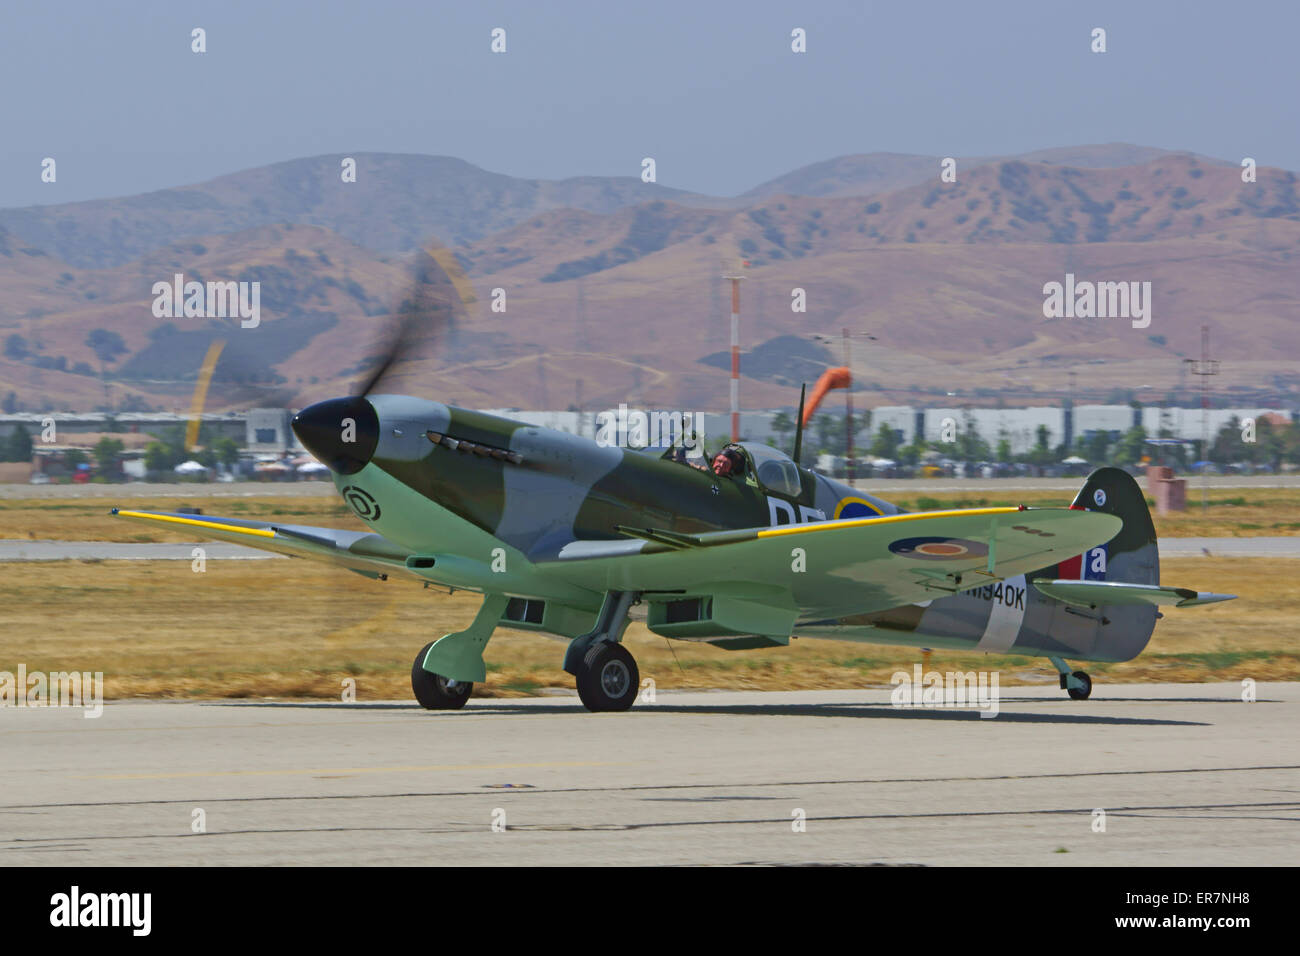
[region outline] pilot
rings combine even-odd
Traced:
[[[728,476],[739,477],[743,472],[743,460],[738,450],[733,447],[727,447],[716,455],[712,463],[713,472],[720,476]]]

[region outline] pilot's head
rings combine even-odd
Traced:
[[[733,463],[731,458],[726,451],[718,453],[713,460],[712,465],[713,470],[717,475],[726,476],[731,474],[733,469]]]

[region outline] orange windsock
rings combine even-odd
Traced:
[[[828,368],[822,375],[817,382],[804,413],[802,424],[805,428],[827,392],[833,389],[842,388],[849,388],[851,384],[851,373],[849,368],[845,367]]]

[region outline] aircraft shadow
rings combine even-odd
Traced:
[[[393,710],[397,711],[420,710],[420,706],[413,701],[409,703],[393,701],[344,703],[340,701],[312,700],[272,700],[226,699],[216,700],[194,701],[204,706],[264,708],[310,709],[359,710]]]
[[[1079,713],[1026,713],[1007,710],[1008,701],[1002,700],[996,717],[980,718],[980,711],[973,709],[896,708],[882,705],[822,704],[712,705],[644,704],[634,707],[631,715],[649,715],[663,713],[696,715],[844,717],[861,718],[921,720],[977,720],[1028,723],[1149,726],[1209,726],[1209,722],[1158,718],[1124,717]],[[516,714],[525,715],[589,713],[579,704],[554,705],[541,708],[534,705],[487,699],[470,703],[465,711],[422,711],[415,703],[385,702],[267,701],[204,701],[205,706],[225,706],[292,709],[324,709],[362,711],[406,711],[425,714],[432,718],[465,718],[475,714],[486,715]],[[1169,699],[1152,698],[1150,703]]]
[[[974,720],[1036,723],[1145,725],[1164,726],[1210,726],[1207,722],[1164,719],[1063,713],[1044,714],[1016,712],[1003,709],[994,718],[981,718],[975,709],[905,709],[879,705],[805,704],[733,705],[681,705],[657,703],[635,707],[631,714],[651,715],[661,713],[701,715],[842,717],[861,718],[926,720]],[[537,708],[503,702],[474,706],[470,712],[485,713],[540,713]],[[581,705],[547,707],[544,713],[587,713]]]

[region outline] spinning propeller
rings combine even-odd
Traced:
[[[411,290],[395,309],[395,318],[381,341],[380,350],[368,366],[369,372],[351,396],[318,402],[302,410],[292,419],[292,428],[305,448],[332,470],[341,474],[354,474],[369,461],[378,443],[380,427],[378,417],[368,398],[398,365],[431,357],[432,347],[454,328],[455,322],[475,300],[472,287],[450,250],[444,247],[433,247],[417,252]]]

